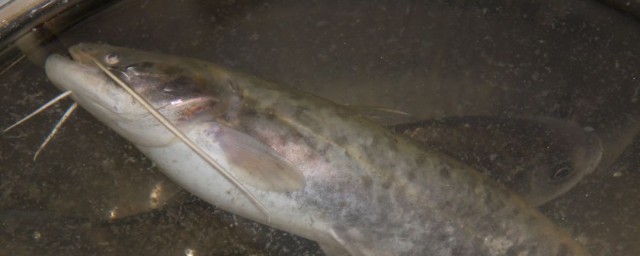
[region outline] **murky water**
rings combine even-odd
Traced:
[[[58,35],[56,44],[69,46],[79,42],[100,42],[159,52],[200,58],[228,66],[274,81],[306,90],[341,103],[368,106],[373,105],[402,110],[424,118],[458,115],[545,116],[574,121],[599,135],[603,143],[604,155],[600,167],[565,195],[543,206],[542,211],[558,225],[566,229],[595,255],[639,255],[640,179],[638,174],[640,143],[636,136],[640,128],[639,76],[640,34],[638,21],[597,4],[581,1],[494,2],[483,4],[441,3],[434,1],[368,1],[361,3],[341,1],[121,1]],[[90,254],[175,255],[322,255],[314,243],[225,213],[188,195],[170,182],[147,160],[126,142],[83,111],[76,114],[35,163],[30,159],[69,101],[0,137],[0,254],[23,255],[86,255]],[[24,60],[0,77],[0,126],[5,127],[59,93],[46,79],[42,68]],[[148,206],[150,194],[156,191],[170,199],[157,211]]]

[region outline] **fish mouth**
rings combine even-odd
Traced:
[[[45,62],[45,71],[50,81],[58,88],[63,91],[71,91],[71,97],[82,107],[100,121],[123,136],[136,145],[153,147],[166,145],[172,141],[174,136],[169,135],[164,127],[159,127],[145,109],[139,106],[128,93],[117,85],[99,69],[59,55],[50,55]]]
[[[99,76],[106,78],[101,71],[96,68],[88,66],[58,54],[53,54],[48,57],[45,63],[45,71],[50,81],[62,91],[71,91],[74,93],[81,93],[95,101],[98,101],[98,96],[94,93],[88,93],[91,91],[86,88],[90,86],[88,80],[96,80]]]
[[[145,113],[143,112],[131,112],[132,109],[123,107],[123,102],[130,102],[130,95],[117,87],[113,81],[97,68],[57,54],[53,54],[46,59],[45,66],[45,71],[50,81],[58,88],[63,91],[72,91],[71,97],[77,102],[91,112],[98,112],[114,120],[135,120]]]

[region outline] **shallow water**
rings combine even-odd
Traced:
[[[122,1],[59,34],[56,44],[69,46],[79,42],[99,42],[203,59],[228,66],[277,82],[293,86],[345,104],[378,106],[402,110],[423,118],[457,115],[546,116],[574,121],[599,135],[603,141],[604,155],[600,167],[566,194],[542,207],[542,211],[558,225],[566,229],[595,255],[638,255],[640,184],[638,173],[639,89],[638,71],[640,50],[638,21],[595,3],[577,1],[517,2],[505,1],[477,4],[401,1],[377,1],[367,4],[338,1],[217,1]],[[143,254],[176,255],[195,251],[196,255],[321,255],[314,243],[227,214],[181,192],[155,170],[153,165],[127,143],[83,111],[76,114],[36,163],[31,160],[32,155],[68,102],[0,137],[0,248],[0,254],[31,255]],[[60,92],[47,82],[42,68],[24,60],[0,78],[0,126],[5,127]],[[127,209],[146,202],[149,194],[159,183],[166,195],[177,193],[182,203],[170,203],[168,208],[111,221],[107,219],[116,205],[118,214],[126,214]]]

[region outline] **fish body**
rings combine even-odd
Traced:
[[[460,116],[425,120],[392,126],[392,129],[422,143],[425,147],[443,152],[473,167],[518,193],[533,205],[539,206],[557,197],[573,187],[585,175],[592,172],[597,166],[602,156],[602,145],[597,135],[586,131],[581,127],[571,122],[552,118],[508,118],[484,116]]]
[[[479,172],[440,152],[424,149],[409,139],[355,115],[347,109],[331,102],[302,92],[295,91],[203,61],[104,45],[80,44],[69,49],[74,61],[55,55],[48,58],[45,69],[50,80],[63,90],[71,90],[74,99],[97,118],[129,140],[178,184],[204,200],[231,212],[316,241],[330,255],[588,255],[579,245],[519,197]],[[93,60],[99,61],[122,78],[206,152],[233,173],[269,211],[270,219],[231,183],[174,136],[126,93],[96,68]]]

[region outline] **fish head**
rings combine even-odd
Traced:
[[[586,175],[594,171],[600,162],[603,150],[601,142],[598,136],[592,132],[588,132],[578,125],[567,121],[549,118],[537,118],[537,122],[544,128],[532,144],[531,148],[537,149],[535,155],[530,159],[532,163],[531,170],[523,174],[529,176],[521,178],[529,184],[522,184],[521,188],[527,191],[520,191],[533,205],[540,205],[551,199],[563,194],[573,187]]]
[[[175,65],[182,59],[158,54],[152,54],[114,46],[95,44],[79,44],[70,48],[71,59],[58,55],[49,56],[45,65],[45,70],[52,83],[64,91],[72,90],[72,98],[101,121],[136,145],[150,147],[162,146],[174,141],[175,136],[153,117],[134,97],[98,68],[98,62],[123,81],[173,124],[182,129],[188,129],[189,124],[196,118],[210,118],[199,114],[211,104],[211,98],[202,95],[204,79],[186,65]]]

